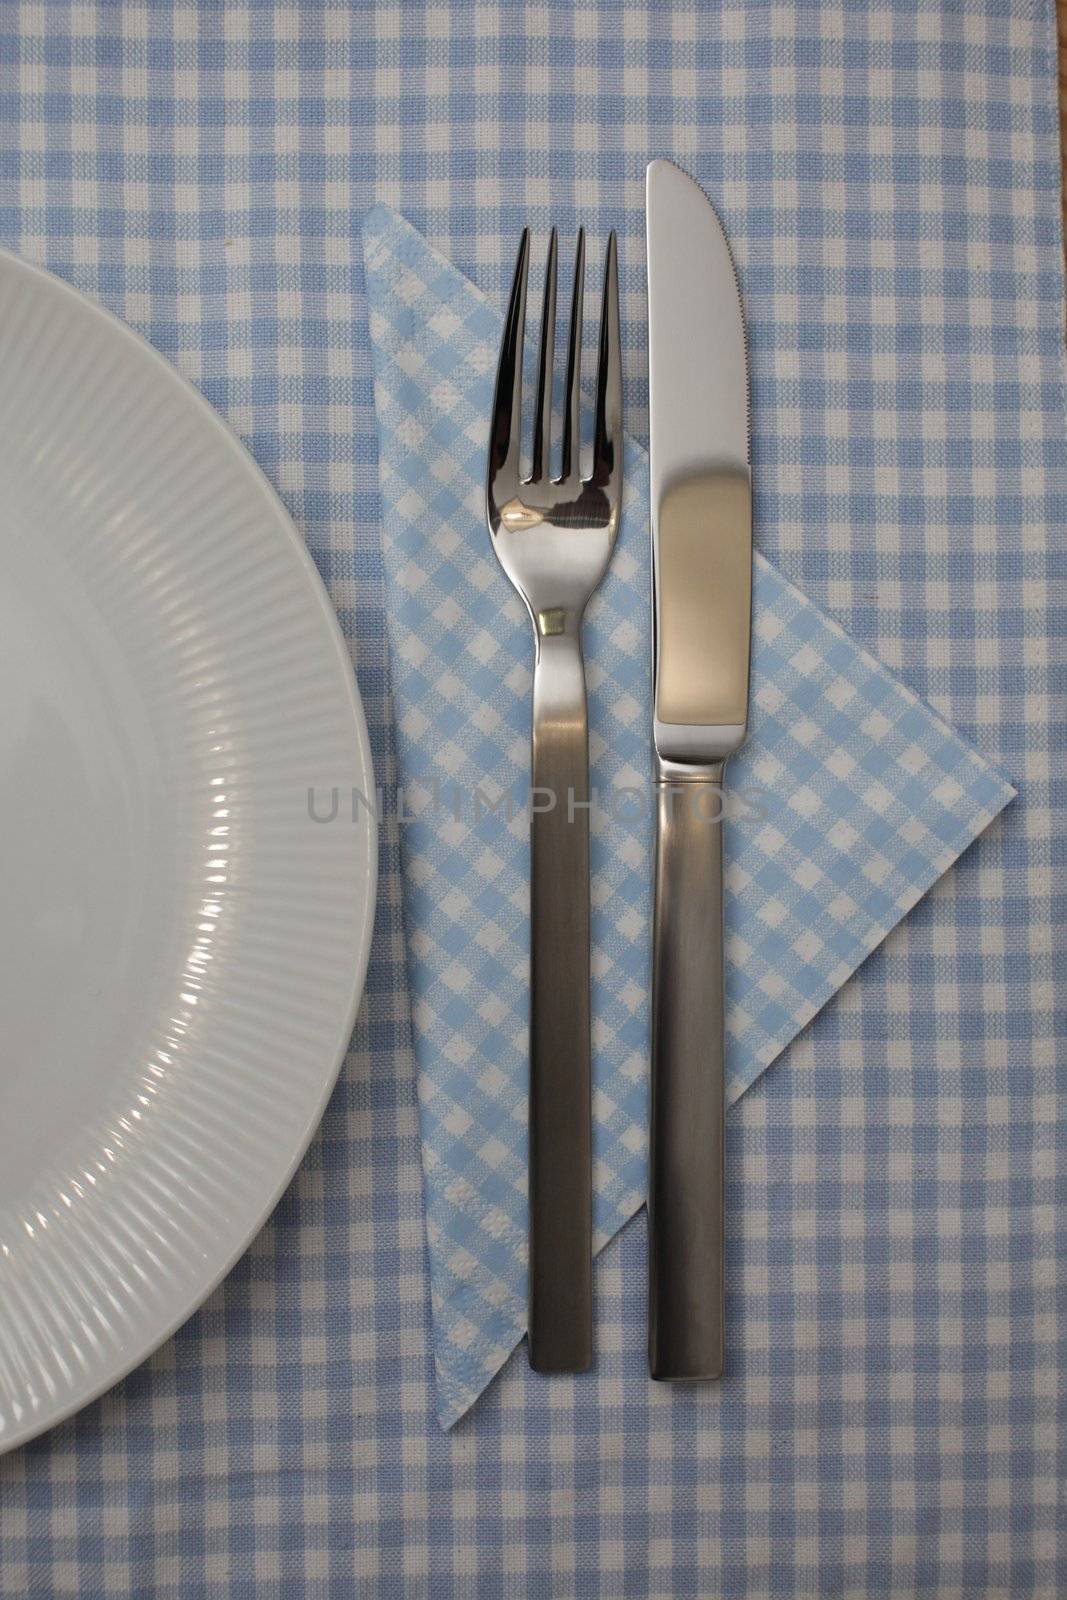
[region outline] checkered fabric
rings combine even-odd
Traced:
[[[363,226],[380,445],[382,540],[400,781],[404,889],[427,1210],[439,1413],[446,1426],[466,1412],[526,1329],[526,1146],[531,648],[529,617],[492,555],[484,526],[485,462],[502,315],[393,210],[377,205]],[[750,740],[729,766],[731,808],[725,889],[728,1100],[738,1098],[1014,793],[972,750],[757,554],[755,560]],[[584,629],[589,685],[594,1234],[603,1243],[645,1200],[652,858],[648,456],[626,440],[621,527],[609,571],[590,604]]]
[[[22,1596],[428,1600],[710,1599],[1053,1600],[1067,1589],[1064,1339],[1067,1291],[1058,1245],[1067,1134],[1055,1054],[1063,1032],[1065,733],[1062,699],[1065,374],[1054,19],[1050,0],[642,0],[296,4],[254,0],[8,0],[0,9],[0,240],[87,290],[144,332],[218,405],[277,484],[319,562],[355,651],[381,780],[395,781],[379,538],[378,465],[359,222],[376,199],[398,208],[498,306],[505,300],[520,225],[620,229],[629,425],[645,435],[642,177],[650,154],[675,155],[717,199],[744,279],[752,355],[759,532],[765,554],[1013,781],[1020,794],[729,1114],[728,1377],[714,1390],[652,1387],[644,1357],[644,1228],[637,1220],[600,1257],[597,1370],[579,1379],[541,1380],[519,1355],[450,1433],[436,1423],[417,1113],[401,920],[397,827],[384,830],[381,904],[366,1000],[342,1079],[299,1177],[253,1248],[201,1311],[137,1373],[70,1422],[0,1461],[0,1594]]]

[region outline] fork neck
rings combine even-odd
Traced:
[[[539,613],[536,625],[536,647],[534,677],[535,720],[546,716],[584,723],[586,719],[586,698],[584,668],[581,644],[581,618],[571,613]]]

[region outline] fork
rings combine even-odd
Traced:
[[[584,1371],[592,1362],[592,1183],[590,1035],[589,781],[586,692],[580,632],[585,608],[608,566],[618,531],[622,482],[622,386],[616,237],[609,237],[604,271],[591,476],[583,480],[580,469],[580,383],[584,280],[584,230],[578,233],[566,369],[560,476],[550,476],[556,298],[557,232],[551,233],[545,274],[530,475],[521,476],[521,404],[530,235],[522,235],[503,335],[492,414],[486,485],[486,516],[497,559],[531,615],[535,645],[532,721],[530,960],[529,1207],[528,1356],[531,1367],[542,1372]]]

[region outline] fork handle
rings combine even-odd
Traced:
[[[531,893],[528,1356],[531,1367],[544,1373],[585,1370],[592,1362],[592,1211],[588,754],[586,693],[578,625],[545,635],[543,617],[538,632],[533,698],[531,832]]]
[[[648,1213],[649,1235],[649,1362],[651,1377],[661,1380],[712,1379],[722,1375],[724,1348],[724,1029],[722,764],[682,781],[656,780],[657,805],[652,988],[651,1096]]]

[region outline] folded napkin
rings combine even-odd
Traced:
[[[439,1418],[448,1427],[472,1404],[522,1336],[525,1320],[528,863],[527,814],[532,643],[527,615],[493,557],[484,522],[484,458],[502,314],[402,219],[381,205],[367,214],[363,231],[379,427],[382,534],[400,779],[405,914],[423,1149]],[[751,739],[728,769],[727,968],[728,1098],[737,1099],[1014,794],[971,748],[759,556],[755,558]],[[627,439],[622,527],[609,573],[590,605],[584,633],[589,691],[591,782],[598,795],[591,819],[595,1235],[602,1245],[644,1202],[651,888],[648,513],[647,455]]]

